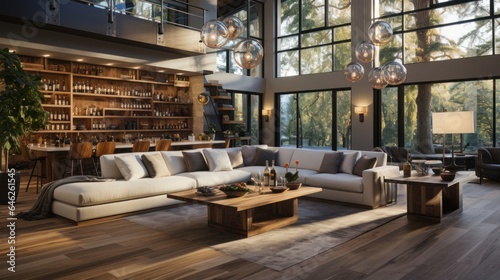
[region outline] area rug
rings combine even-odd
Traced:
[[[235,234],[207,227],[207,206],[195,204],[184,204],[163,210],[125,217],[132,222],[207,246],[231,256],[243,259],[280,271],[310,258],[378,227],[405,214],[407,208],[401,204],[370,210],[339,204],[321,202],[315,200],[299,199],[299,218],[298,223],[248,238],[244,238]]]

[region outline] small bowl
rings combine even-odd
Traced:
[[[280,186],[282,187],[272,187],[270,188],[273,193],[282,193],[290,189],[288,187],[284,187]]]
[[[454,180],[456,175],[455,173],[447,172],[442,172],[440,175],[443,181],[452,181]]]
[[[439,175],[442,173],[443,169],[442,167],[433,167],[431,168],[434,174]]]
[[[250,192],[248,191],[223,191],[226,195],[229,198],[238,197],[242,197],[248,194]]]

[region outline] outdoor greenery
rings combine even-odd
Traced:
[[[435,1],[405,0],[373,0],[375,15],[372,21],[381,20],[390,23],[394,31],[394,36],[390,43],[379,48],[379,60],[375,65],[380,65],[398,58],[405,64],[421,63],[498,54],[500,50],[498,39],[500,4],[496,1],[483,0],[473,1],[441,1],[433,7]],[[381,128],[383,145],[399,145],[398,137],[404,137],[404,146],[418,152],[434,153],[436,144],[441,144],[442,135],[433,135],[431,129],[431,113],[442,111],[460,111],[471,110],[476,113],[476,133],[464,136],[464,142],[472,147],[500,144],[499,133],[494,134],[500,127],[498,123],[500,102],[496,101],[498,80],[480,78],[469,81],[426,83],[385,88],[381,92],[382,108],[382,119]],[[338,1],[330,2],[319,0],[288,0],[280,2],[278,17],[278,34],[277,45],[278,77],[338,71],[351,61],[350,38],[359,32],[359,27],[355,25],[351,36],[350,7],[342,10],[335,7]],[[280,144],[311,146],[331,146],[335,149],[350,148],[350,98],[345,98],[332,88],[332,91],[301,92],[280,94]],[[352,9],[360,9],[365,1],[351,1]],[[404,119],[398,119],[399,109],[404,109]],[[339,142],[328,141],[330,135],[335,135]],[[398,125],[402,122],[403,131],[398,131]],[[451,142],[451,136],[447,136],[447,143]]]

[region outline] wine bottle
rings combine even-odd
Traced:
[[[270,172],[270,183],[272,187],[276,187],[278,184],[276,171],[275,166],[275,162],[276,161],[272,160],[272,166]]]
[[[266,165],[266,166],[264,170],[264,184],[265,186],[269,186],[270,182],[270,171],[269,167],[268,160],[265,161]]]

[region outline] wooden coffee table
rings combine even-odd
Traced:
[[[440,176],[434,175],[419,175],[413,172],[411,177],[405,177],[401,176],[392,178],[385,178],[385,183],[394,183],[407,185],[407,214],[409,219],[415,217],[440,222],[447,215],[451,213],[461,213],[463,201],[462,194],[462,184],[472,179],[471,172],[458,172],[453,181],[443,181]]]
[[[195,190],[191,190],[173,193],[166,196],[169,198],[176,199],[192,203],[198,203],[208,206],[208,226],[211,227],[225,230],[248,237],[279,228],[295,223],[298,219],[298,198],[307,195],[314,193],[321,192],[321,188],[304,186],[296,190],[289,190],[283,193],[274,193],[266,187],[263,194],[254,193],[250,193],[243,197],[231,198],[227,198],[223,192],[217,190],[217,194],[213,196],[205,196],[196,194]]]

